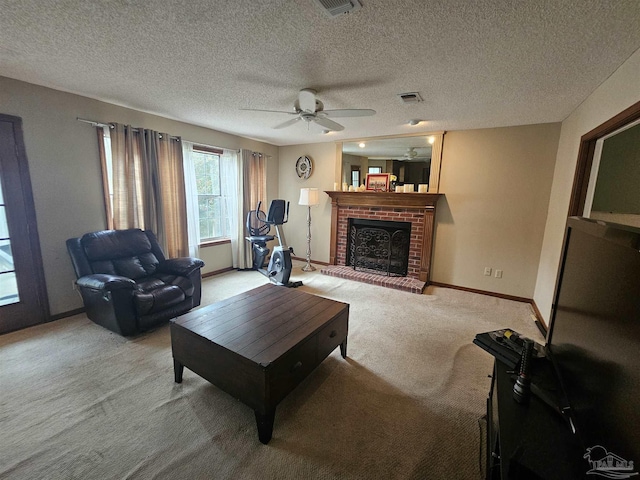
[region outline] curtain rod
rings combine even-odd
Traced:
[[[77,121],[90,124],[91,126],[96,127],[105,127],[114,128],[113,125],[109,124],[102,123],[77,117]]]
[[[107,124],[95,121],[84,119],[77,117],[77,121],[90,124],[94,127],[101,127],[101,128],[105,127],[114,128],[112,124]],[[252,154],[259,154],[268,158],[272,158],[272,156],[270,155],[263,154],[259,152],[253,152],[252,150]],[[223,147],[212,147],[215,148],[221,148],[224,150],[230,150]],[[169,137],[177,140],[180,137]],[[134,129],[135,132],[139,131],[138,129]],[[240,153],[240,150],[235,150],[239,153]],[[198,142],[190,142],[196,144]]]
[[[76,120],[80,122],[87,123],[94,127],[98,127],[102,128],[107,127],[111,129],[115,127],[111,124],[107,124],[95,121],[84,119],[77,117],[77,119]],[[169,138],[175,140],[180,140],[180,138],[175,136],[170,135]],[[135,132],[139,132],[140,130],[141,129],[135,128],[131,129]],[[162,135],[160,135],[160,138],[162,138]]]

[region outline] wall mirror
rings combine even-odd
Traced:
[[[342,142],[341,183],[356,187],[364,184],[368,173],[388,173],[396,176],[398,185],[411,184],[415,186],[416,191],[419,184],[427,184],[429,193],[438,193],[443,133],[438,133],[399,137],[375,138],[348,141]]]

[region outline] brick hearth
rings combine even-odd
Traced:
[[[415,278],[407,277],[388,276],[360,271],[353,270],[354,267],[330,265],[321,269],[321,273],[326,275],[353,280],[365,283],[386,287],[418,294],[421,294],[426,284],[426,283]]]
[[[353,218],[406,222],[411,222],[411,240],[409,258],[408,278],[421,282],[423,287],[428,283],[431,259],[436,204],[441,194],[363,192],[340,192],[326,191],[332,199],[332,213],[330,259],[330,265],[346,266],[346,258],[348,219]],[[341,278],[348,278],[358,273],[348,267],[346,271],[339,270]],[[383,276],[372,274],[363,274],[375,277],[370,283],[381,284]],[[406,277],[394,277],[398,280],[388,280],[387,283],[391,282],[400,285]],[[360,278],[352,278],[356,280],[365,281]]]

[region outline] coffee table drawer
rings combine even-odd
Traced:
[[[269,401],[277,403],[296,387],[318,364],[317,357],[316,338],[312,337],[303,343],[296,346],[268,367],[267,371],[268,379],[267,384],[270,390]]]
[[[348,331],[348,325],[347,314],[340,316],[324,327],[318,332],[318,362],[320,362],[346,339]]]

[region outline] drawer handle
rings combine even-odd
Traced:
[[[332,330],[329,336],[331,338],[332,338],[336,337],[337,333],[337,331],[336,330]]]
[[[291,367],[290,372],[292,373],[301,368],[303,364],[302,363],[301,361],[298,361]]]

